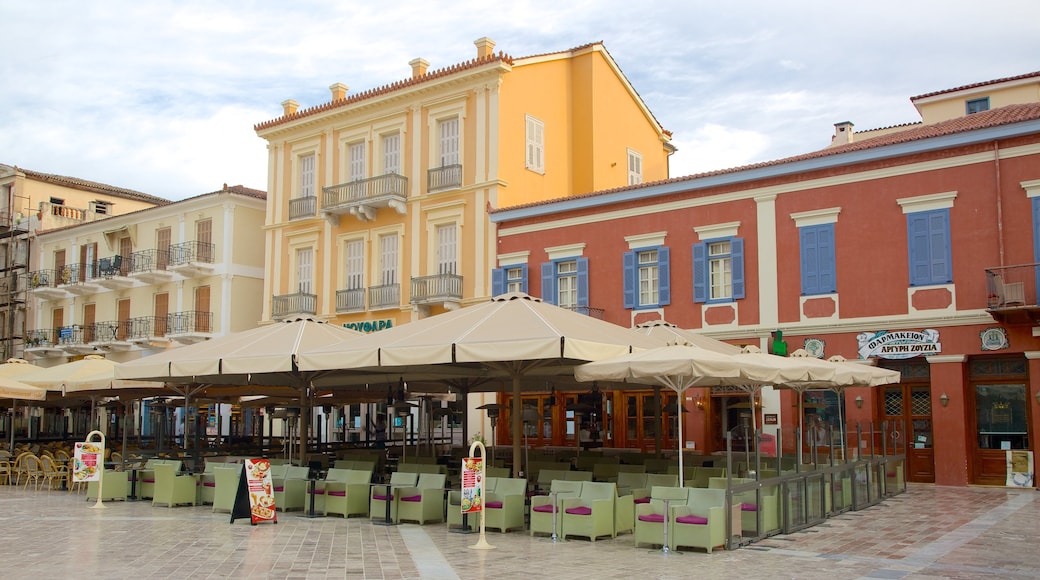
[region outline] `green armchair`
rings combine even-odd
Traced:
[[[386,517],[388,504],[390,521],[398,522],[397,509],[400,488],[414,487],[418,484],[419,473],[403,472],[398,471],[391,474],[388,490],[386,486],[376,485],[371,487],[369,506],[369,518],[381,519]],[[430,475],[441,475],[439,474],[426,474]]]
[[[214,470],[215,485],[212,511],[216,512],[221,511],[230,513],[233,509],[241,475],[243,468],[241,464],[237,464],[226,467],[219,467]]]
[[[485,494],[484,508],[485,528],[494,528],[504,533],[511,529],[524,528],[524,512],[527,483],[526,479],[518,478],[498,478],[494,491]]]
[[[668,500],[669,510],[674,513],[676,506],[687,503],[688,497],[688,488],[683,488],[672,486],[653,486],[650,491],[649,502],[639,504],[635,506],[634,539],[634,544],[636,548],[643,544],[661,546],[665,545],[664,534],[666,518],[669,523],[671,518],[667,518],[664,509],[666,500]]]
[[[399,488],[393,492],[397,496],[396,503],[396,517],[394,521],[404,520],[417,522],[421,525],[429,521],[444,522],[444,498],[446,477],[444,474],[420,473],[416,486]]]
[[[305,509],[306,497],[309,483],[307,479],[309,472],[309,467],[293,466],[275,466],[282,467],[277,475],[272,472],[272,484],[275,503],[276,508],[282,511],[288,511],[296,509]],[[271,467],[271,471],[275,472],[275,467]]]
[[[588,537],[592,541],[599,537],[606,536],[616,537],[615,522],[616,487],[614,483],[583,481],[578,497],[564,499],[560,505],[562,516],[563,539],[572,536]]]
[[[553,530],[553,524],[555,519],[557,535],[562,531],[562,523],[559,517],[564,499],[577,497],[581,491],[582,482],[558,479],[551,482],[549,495],[531,496],[530,527],[530,535],[537,533],[551,534]],[[554,504],[554,493],[555,495],[555,507]]]
[[[196,505],[196,498],[198,481],[193,475],[178,475],[174,464],[167,463],[155,465],[154,469],[155,479],[153,500],[152,505],[164,504],[168,507],[185,504]]]
[[[364,515],[368,514],[370,485],[372,477],[371,470],[348,469],[344,481],[325,481],[324,515],[338,514],[348,519],[351,515]]]
[[[101,485],[101,501],[120,499],[118,500],[127,500],[128,472],[119,472],[107,469],[103,471]],[[98,494],[98,481],[90,481],[87,485],[86,500],[97,500]]]
[[[463,515],[461,509],[461,490],[455,489],[448,492],[447,517],[447,524],[450,529],[453,526],[463,527]],[[483,494],[485,498],[496,490],[498,480],[501,478],[493,477],[487,477],[484,479]],[[474,512],[471,518],[466,520],[467,525],[465,529],[476,529],[479,525],[479,513]]]
[[[696,488],[688,488],[688,501],[683,505],[678,505],[673,512],[670,531],[670,539],[673,549],[680,547],[704,548],[709,555],[715,547],[724,546],[726,538],[725,490]]]

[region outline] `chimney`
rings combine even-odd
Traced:
[[[281,103],[283,110],[283,116],[289,116],[294,115],[299,107],[299,103],[292,99],[287,99]]]
[[[473,42],[477,49],[477,60],[492,57],[495,44],[496,43],[487,37],[483,37]]]
[[[853,142],[853,131],[854,123],[847,121],[835,124],[835,134],[832,138],[832,145],[835,146],[851,143]]]
[[[413,79],[421,77],[425,75],[430,63],[424,59],[420,58],[416,58],[409,62],[412,68],[412,77]]]
[[[329,87],[331,93],[332,101],[336,101],[345,100],[348,89],[348,86],[342,83],[335,83]]]

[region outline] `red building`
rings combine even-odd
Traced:
[[[627,326],[658,319],[732,343],[805,349],[819,356],[841,355],[903,372],[899,385],[806,395],[806,432],[821,438],[812,428],[845,419],[849,449],[895,448],[907,454],[907,479],[949,485],[1004,484],[1006,449],[1032,449],[1040,428],[1040,308],[1038,304],[1040,248],[1040,72],[914,97],[923,122],[857,134],[850,123],[839,123],[830,148],[786,159],[491,212],[497,231],[498,268],[494,273],[495,292],[524,289],[534,296]],[[656,424],[649,391],[607,392],[597,429],[607,446],[652,448],[659,428],[666,446],[674,445],[674,421]],[[709,452],[723,449],[724,433],[750,414],[747,395],[706,389],[686,395],[685,445]],[[791,449],[798,420],[798,394],[768,387],[756,406],[757,422]],[[538,406],[546,422],[532,430],[532,444],[565,445],[580,430],[549,392],[524,402]]]

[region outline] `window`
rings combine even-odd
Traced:
[[[628,151],[628,184],[633,185],[642,183],[643,179],[642,172],[642,156],[637,152],[630,149]]]
[[[624,291],[624,300],[625,308],[642,308],[663,306],[670,303],[670,263],[669,259],[670,249],[664,245],[655,247],[636,249],[625,253],[623,257]]]
[[[526,168],[539,173],[544,173],[544,126],[543,122],[531,116],[526,116]]]
[[[311,153],[300,157],[299,160],[300,167],[299,176],[300,180],[299,185],[299,197],[311,197],[315,196],[315,154]]]
[[[383,173],[388,174],[392,173],[401,174],[400,163],[400,133],[395,133],[383,136]]]
[[[952,282],[949,209],[944,208],[907,214],[910,286],[944,284]]]
[[[313,286],[313,248],[302,248],[296,250],[296,264],[297,292],[303,294],[311,294]]]
[[[589,306],[588,267],[588,259],[583,257],[573,257],[542,263],[542,300],[566,308],[580,308]]]
[[[365,178],[365,145],[363,141],[357,143],[353,143],[348,146],[348,177],[347,181],[357,181]]]
[[[968,115],[989,110],[989,100],[988,96],[983,98],[975,99],[966,101],[966,114]]]
[[[345,274],[345,289],[352,290],[364,288],[364,240],[359,239],[347,241],[344,248],[345,262],[344,268]]]
[[[744,282],[743,239],[735,237],[707,241],[693,245],[694,302],[730,301],[744,298]]]
[[[437,274],[455,274],[457,271],[457,228],[455,224],[446,224],[436,226],[437,258],[438,261],[437,268]]]
[[[799,227],[800,247],[801,279],[802,295],[826,294],[836,292],[836,268],[834,234],[834,223]]]
[[[396,234],[384,235],[379,237],[380,257],[380,285],[392,285],[398,283],[397,274],[398,250],[398,238]]]
[[[112,204],[106,201],[96,200],[92,202],[93,210],[96,214],[101,215],[108,215],[111,210]]]
[[[459,164],[459,121],[458,117],[440,120],[438,124],[439,132],[440,167]]]
[[[492,294],[497,295],[505,293],[521,292],[528,293],[528,268],[527,264],[518,264],[497,268],[492,271]]]

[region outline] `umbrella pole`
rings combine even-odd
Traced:
[[[519,473],[522,468],[520,446],[522,431],[522,407],[520,374],[515,369],[513,373],[512,396],[511,429],[512,453],[512,469],[513,477],[520,477]],[[576,437],[580,438],[579,434],[575,433]]]
[[[679,479],[678,483],[680,488],[684,488],[684,474],[683,451],[683,425],[684,391],[680,390],[677,393],[678,430],[678,448],[679,458],[678,462],[679,468]]]
[[[657,458],[662,458],[662,446],[661,431],[663,408],[660,386],[653,386],[654,394],[654,402],[656,410],[656,423],[657,427],[655,429],[655,453]]]

